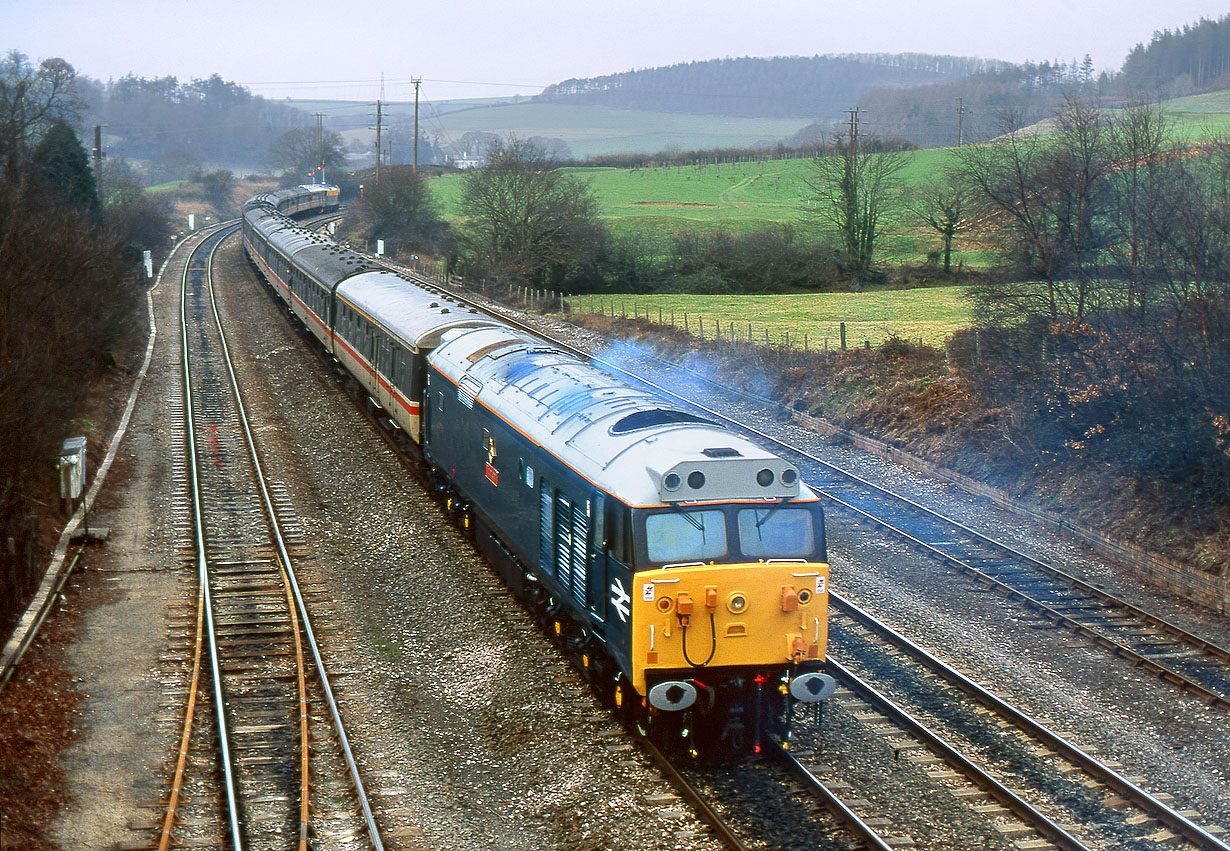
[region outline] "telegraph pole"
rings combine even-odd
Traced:
[[[962,147],[963,141],[963,116],[964,112],[963,103],[963,98],[958,98],[958,131],[957,146],[958,148]]]
[[[376,183],[379,184],[381,173],[381,166],[382,144],[381,138],[382,128],[382,99],[378,99],[376,106],[376,129],[375,144],[376,154],[375,177]]]
[[[324,159],[323,130],[323,113],[315,113],[316,121],[316,149],[319,160],[319,165],[317,170],[320,175],[320,182],[324,183],[324,171],[323,173]],[[314,178],[313,182],[315,185],[316,181]]]
[[[376,157],[375,172],[376,184],[380,183],[382,155],[383,154],[382,143],[382,105],[385,97],[384,75],[382,71],[381,76],[379,97],[377,102],[375,150]]]
[[[95,125],[94,132],[94,145],[92,153],[96,183],[96,189],[101,199],[102,191],[102,164],[105,154],[102,147],[101,136],[102,125]]]
[[[413,173],[417,176],[418,156],[419,114],[419,93],[421,82],[421,78],[414,78],[412,81],[415,88],[415,106],[414,129],[413,162]]]
[[[858,126],[858,118],[859,108],[848,110],[850,117],[850,129],[851,161],[852,184],[857,187],[857,148]]]

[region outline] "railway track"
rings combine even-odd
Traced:
[[[993,821],[1006,839],[1019,847],[1081,849],[1125,842],[1141,847],[1179,842],[1197,848],[1230,849],[1219,837],[1170,806],[1167,794],[1152,795],[1115,770],[953,672],[938,674],[939,661],[919,649],[913,663],[928,668],[923,679],[939,676],[967,690],[966,697],[982,706],[974,714],[983,722],[988,711],[997,716],[996,728],[1014,728],[1014,742],[997,741],[992,747],[1013,749],[1028,756],[1034,766],[1028,779],[1015,774],[1011,784],[998,778],[996,766],[979,767],[979,760],[988,763],[986,739],[966,745],[969,757],[844,667],[834,665],[854,695],[898,729],[908,730],[918,748],[926,748],[923,764],[941,763],[935,779],[942,785],[959,775],[961,788],[953,794]],[[1025,554],[1013,550],[905,498],[849,474],[757,430],[687,400],[661,386],[563,343],[551,341],[712,417],[803,459],[802,468],[836,506],[899,536],[945,563],[1043,613],[1049,620],[1078,632],[1216,706],[1230,708],[1229,652]],[[800,782],[814,785],[816,797],[853,830],[867,830],[858,841],[870,847],[892,847],[910,843],[879,838],[869,824],[882,821],[876,815],[864,820],[808,770],[804,759],[787,755]],[[744,847],[696,795],[685,793],[732,847]],[[1024,778],[1036,782],[1041,802],[1031,803],[1019,788]],[[540,331],[504,314],[503,319],[543,337]],[[448,295],[478,308],[480,304],[449,290]]]
[[[236,849],[329,847],[355,847],[356,836],[369,848],[384,847],[333,694],[291,559],[293,508],[278,486],[263,472],[214,300],[210,269],[217,246],[238,228],[232,225],[215,230],[191,252],[182,278],[180,311],[184,384],[183,409],[198,584],[197,604],[190,618],[191,674],[177,760],[159,840],[159,848],[214,842]],[[181,793],[189,783],[195,791],[190,801]]]
[[[722,814],[725,809],[740,808],[739,802],[722,806],[707,789],[715,784],[703,768],[678,763],[647,739],[641,738],[638,743],[651,757],[685,800],[725,846],[735,851],[758,847],[832,847],[837,837],[847,847],[886,851],[912,844],[885,818],[861,818],[814,773],[784,750],[771,749],[777,760],[760,759],[728,768],[711,770],[724,775],[724,785],[738,787],[744,792],[764,789],[782,801],[805,799],[828,813],[800,836],[800,826],[748,816],[748,807],[738,809],[730,819]],[[785,763],[789,769],[785,775],[765,776],[776,762]]]
[[[637,744],[658,766],[697,815],[726,847],[740,851],[753,847],[772,847],[778,839],[772,833],[773,825],[766,826],[767,833],[742,838],[740,829],[721,814],[720,808],[711,804],[706,794],[688,776],[693,773],[692,766],[682,765],[663,752],[649,739],[637,736]],[[852,814],[842,801],[827,790],[819,780],[802,769],[793,782],[794,789],[775,790],[787,796],[802,796],[814,799],[831,814],[831,823],[820,829],[845,833],[851,847],[862,847],[886,851],[894,847],[878,834],[874,826]],[[398,427],[378,408],[374,408],[369,397],[343,380],[357,409],[409,469],[419,472],[420,465],[417,457],[406,451]],[[317,345],[311,349],[320,357],[323,365],[329,365],[329,359]],[[670,806],[668,801],[652,801],[654,805]],[[310,343],[316,339],[305,331],[304,336]],[[544,658],[543,665],[552,664]],[[468,299],[458,299],[469,305]]]
[[[1176,811],[1166,793],[1151,794],[1119,772],[981,688],[921,649],[896,647],[897,658],[882,657],[876,676],[905,678],[910,664],[926,667],[918,683],[938,677],[965,696],[949,712],[969,717],[950,722],[957,730],[995,718],[994,728],[962,746],[950,744],[944,733],[932,731],[915,716],[835,660],[834,668],[855,701],[863,702],[862,719],[882,718],[884,737],[903,737],[896,751],[916,750],[925,773],[991,822],[1008,842],[1022,848],[1086,849],[1127,844],[1133,847],[1182,847],[1228,849],[1216,828],[1206,829],[1190,819],[1195,813]],[[851,474],[748,425],[701,406],[657,383],[568,345],[501,311],[501,318],[645,386],[798,458],[806,479],[842,511],[897,536],[951,568],[1029,608],[1053,624],[1067,628],[1173,684],[1211,706],[1230,709],[1230,651],[1037,559],[1000,543],[907,498]],[[814,784],[817,798],[853,831],[870,830],[860,841],[872,848],[887,840],[873,836],[884,820],[872,811],[865,820],[809,771],[805,753],[783,755],[802,784]],[[855,624],[838,627],[840,635],[873,630],[863,622],[870,617],[835,595],[834,611],[858,612]],[[988,755],[1007,749],[1031,765],[1024,774],[1007,772]],[[449,289],[448,295],[477,307],[484,306]],[[892,845],[910,844],[898,838]]]
[[[880,729],[882,735],[942,786],[994,820],[1007,839],[1027,847],[1052,847],[1071,850],[1105,847],[1184,847],[1229,851],[1220,828],[1204,827],[1194,821],[1195,813],[1176,811],[1168,794],[1147,792],[1140,779],[1124,776],[1112,761],[1104,761],[1075,744],[1069,735],[1051,730],[837,594],[831,594],[829,670],[852,694],[843,700],[862,722]],[[880,690],[867,681],[875,678]]]
[[[806,481],[826,498],[828,504],[863,523],[880,528],[979,584],[992,589],[1058,626],[1069,629],[1211,706],[1230,711],[1230,651],[1168,620],[1117,597],[1061,569],[996,540],[915,501],[840,468],[747,423],[695,402],[694,395],[667,388],[664,378],[650,379],[644,371],[634,372],[543,333],[541,329],[521,321],[509,311],[501,311],[502,319],[668,398],[685,405],[798,461]],[[735,390],[678,365],[656,359],[653,371],[677,376],[682,388],[740,395],[769,410],[780,407],[773,401]],[[449,289],[450,296],[485,310],[486,305]],[[417,276],[427,286],[439,285]]]

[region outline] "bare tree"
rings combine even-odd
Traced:
[[[1155,220],[1166,190],[1164,175],[1169,171],[1166,161],[1170,124],[1155,105],[1145,103],[1132,106],[1122,111],[1109,128],[1108,138],[1113,164],[1108,176],[1115,198],[1109,214],[1108,225],[1114,236],[1108,251],[1120,268],[1124,284],[1122,303],[1130,320],[1140,321],[1146,316],[1151,296],[1150,271],[1157,259],[1158,246],[1149,223]]]
[[[929,179],[910,194],[910,209],[917,220],[940,236],[942,243],[943,271],[947,274],[951,273],[951,258],[957,236],[973,229],[976,219],[976,203],[970,188],[963,182],[946,174]]]
[[[1001,117],[1003,133],[994,140],[957,149],[954,173],[985,207],[995,226],[1010,236],[1014,253],[1030,267],[1029,271],[1046,281],[1045,313],[1052,318],[1058,317],[1059,307],[1056,283],[1062,263],[1053,228],[1053,217],[1045,196],[1049,167],[1046,144],[1041,135],[1025,130],[1020,114],[1006,111]]]
[[[466,222],[461,230],[469,258],[490,272],[510,272],[539,283],[560,287],[565,279],[579,274],[598,256],[605,236],[597,217],[597,203],[588,184],[557,169],[540,148],[525,141],[515,139],[495,144],[489,151],[486,165],[467,174],[460,207]]]
[[[327,174],[329,170],[340,168],[345,162],[345,149],[341,135],[332,131],[324,131],[318,140],[315,128],[303,127],[285,131],[270,148],[273,165],[280,169],[296,183],[306,180],[311,172],[323,165]]]
[[[905,164],[905,157],[898,151],[885,151],[873,154],[862,154],[849,138],[840,136],[835,139],[833,153],[813,159],[811,173],[804,181],[811,191],[817,206],[806,208],[817,215],[821,224],[838,242],[851,280],[851,288],[856,290],[871,276],[877,247],[887,225],[898,212],[897,206],[900,189],[898,174]],[[876,140],[871,136],[863,145],[874,145]]]
[[[0,163],[6,184],[10,186],[17,184],[21,168],[41,133],[56,120],[72,123],[80,106],[74,91],[76,72],[72,65],[59,58],[49,58],[34,66],[26,55],[12,49],[0,61]]]
[[[1031,261],[1022,270],[1042,278],[1043,288],[1021,274],[984,285],[976,293],[986,363],[979,374],[998,403],[1023,412],[1023,429],[1043,452],[1070,460],[1090,461],[1135,478],[1142,489],[1173,482],[1189,495],[1223,493],[1230,482],[1230,249],[1230,145],[1209,139],[1199,146],[1176,145],[1157,111],[1139,106],[1111,116],[1087,104],[1069,101],[1047,136],[1014,128],[997,140],[958,151],[960,176],[991,209],[987,224],[1003,232],[1017,255]]]
[[[354,206],[361,219],[365,239],[383,238],[391,252],[409,250],[436,252],[443,248],[447,234],[447,226],[440,216],[439,209],[426,178],[414,172],[409,165],[390,166],[382,173],[380,182],[367,186],[360,203]]]

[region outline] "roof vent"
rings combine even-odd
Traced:
[[[610,431],[613,436],[651,427],[683,423],[712,424],[710,422],[686,412],[670,409],[653,409],[638,411],[625,416],[611,426]]]
[[[732,448],[707,448],[702,450],[702,454],[710,458],[723,458],[742,457],[740,452]]]

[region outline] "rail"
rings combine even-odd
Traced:
[[[972,680],[928,651],[838,594],[830,591],[830,600],[834,607],[902,651],[929,671],[973,698],[981,704],[1108,786],[1125,799],[1199,847],[1221,851],[1230,851],[1229,845],[1121,774]],[[848,671],[837,664],[839,672],[848,676]],[[1063,831],[1052,823],[1051,828]]]
[[[244,847],[243,802],[239,799],[230,733],[228,729],[213,596],[210,592],[209,559],[207,552],[199,457],[200,436],[196,427],[187,311],[189,272],[203,273],[209,301],[209,309],[220,340],[220,360],[225,369],[239,429],[244,444],[260,506],[279,563],[295,645],[293,653],[296,659],[297,722],[300,737],[299,774],[298,847],[305,850],[309,846],[310,808],[308,765],[308,710],[302,640],[306,640],[322,693],[335,729],[363,822],[375,850],[383,851],[383,844],[346,731],[294,569],[259,457],[259,453],[247,415],[213,289],[212,269],[214,253],[234,227],[216,239],[202,268],[190,259],[181,282],[181,330],[189,478],[197,550],[196,563],[200,586],[199,627],[209,646],[212,689],[227,806],[229,843],[237,851]],[[164,848],[168,844],[185,763],[191,723],[191,707],[195,700],[194,684],[162,840]],[[199,655],[193,667],[199,671]],[[204,643],[198,635],[198,649]]]

